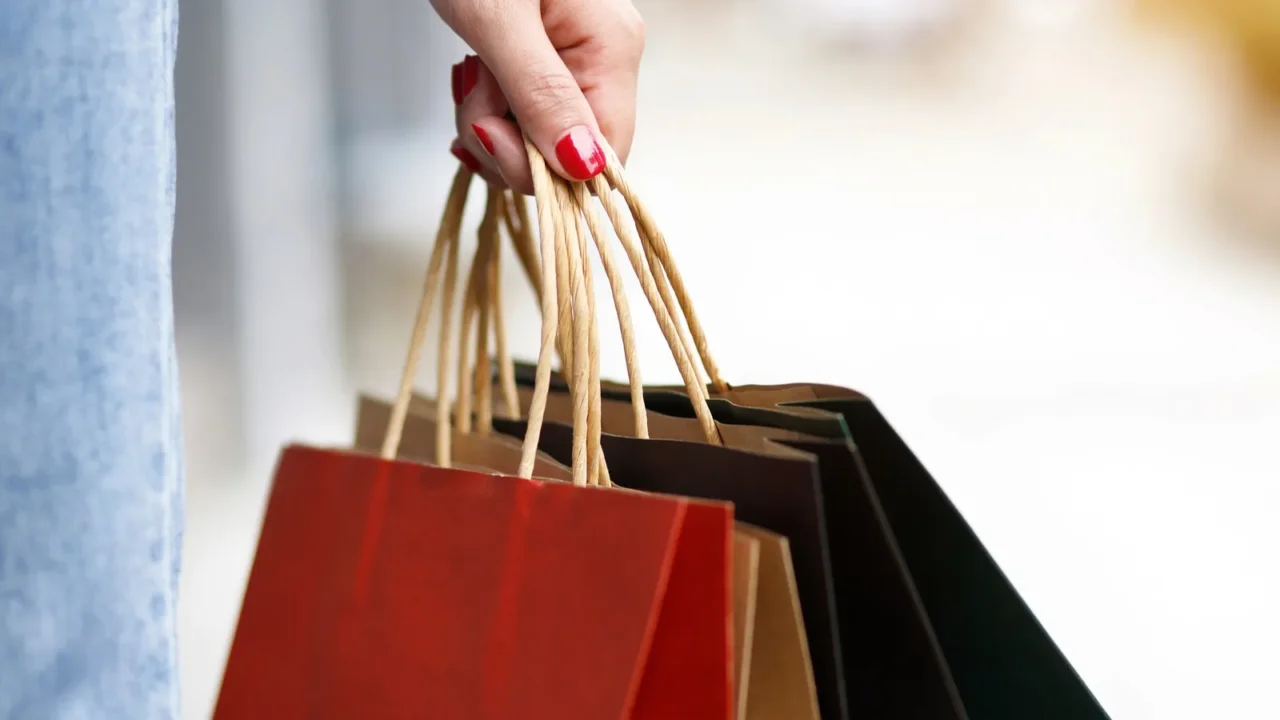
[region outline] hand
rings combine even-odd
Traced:
[[[621,160],[627,157],[634,133],[637,78],[644,41],[643,21],[629,0],[430,0],[440,15],[477,53],[453,67],[452,81],[458,136],[451,151],[490,182],[531,194],[532,182],[521,130],[525,131],[555,172],[568,179],[585,180],[603,171],[605,160],[599,138],[606,140]],[[510,118],[509,111],[519,120],[519,127]]]

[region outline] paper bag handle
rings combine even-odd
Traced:
[[[552,351],[559,350],[575,408],[574,481],[593,484],[610,484],[599,446],[600,425],[599,350],[586,237],[589,231],[608,277],[621,329],[639,436],[647,437],[642,386],[635,349],[633,329],[622,283],[584,183],[570,184],[551,173],[535,147],[525,141],[534,175],[542,260],[535,256],[530,222],[518,197],[511,198],[491,189],[477,253],[463,301],[463,339],[459,351],[460,429],[468,429],[471,414],[461,417],[470,402],[468,356],[470,322],[478,311],[482,330],[477,340],[477,358],[484,373],[482,383],[489,386],[486,323],[500,324],[497,229],[500,222],[510,229],[516,253],[539,298],[543,318],[538,367],[520,471],[526,477],[531,473],[549,390]],[[719,442],[718,432],[706,404],[706,391],[692,358],[696,356],[718,381],[719,372],[706,349],[705,335],[693,312],[684,283],[656,226],[629,186],[614,153],[610,150],[605,174],[590,183],[620,239],[674,356],[709,442]],[[451,422],[446,391],[449,370],[452,303],[456,285],[461,224],[471,172],[460,166],[454,180],[431,255],[401,383],[382,450],[384,458],[396,456],[433,300],[443,271],[444,291],[438,374],[437,423],[437,463],[449,465]],[[638,242],[610,188],[610,182],[624,198],[640,237]],[[674,307],[681,311],[693,336],[692,345],[675,319]],[[498,332],[500,372],[506,363],[502,331]]]
[[[526,148],[533,173],[544,259],[551,252],[570,250],[557,257],[554,274],[545,260],[539,286],[545,288],[573,277],[575,295],[583,290],[575,273],[589,267],[582,223],[583,217],[597,247],[613,292],[622,330],[638,436],[648,437],[643,395],[624,290],[600,225],[590,205],[587,187],[583,182],[570,184],[551,173],[535,147],[526,140]],[[558,293],[558,303],[550,303],[547,293],[541,295],[544,317],[543,336],[530,411],[530,434],[526,439],[523,465],[531,463],[538,439],[532,421],[542,419],[549,390],[551,352],[558,338],[570,377],[575,429],[586,427],[587,443],[598,442],[600,393],[592,297],[588,273],[585,291],[591,333],[585,346],[594,350],[590,369],[572,361],[581,355],[582,340],[575,329],[573,347],[565,340],[564,324],[576,317],[562,293]],[[596,176],[591,187],[606,210],[642,286],[679,367],[697,415],[709,442],[720,444],[719,433],[706,402],[707,395],[691,359],[693,354],[682,337],[669,309],[676,301],[667,302],[653,269],[678,275],[664,241],[650,243],[648,264],[642,260],[640,246],[604,178]],[[651,217],[641,221],[636,212],[644,212],[627,184],[616,156],[610,151],[606,176],[611,176],[634,197],[629,206],[642,236],[656,234]],[[575,440],[575,457],[585,457],[589,463],[593,457],[580,438]],[[688,318],[693,311],[685,296]],[[566,270],[565,256],[573,267]],[[699,326],[696,334],[706,339]],[[677,282],[683,293],[683,280]]]
[[[457,241],[460,230],[467,193],[472,176],[471,171],[460,165],[453,180],[429,260],[399,387],[380,454],[385,459],[393,459],[398,451],[412,395],[416,371],[420,363],[428,323],[442,267],[448,254],[449,258],[441,331],[441,350],[447,344],[452,288],[456,280]],[[440,413],[447,369],[442,355],[438,376],[440,392],[437,401],[437,463],[448,466],[449,444],[440,445],[441,427],[447,442],[450,419],[446,404]],[[444,462],[439,460],[443,452]]]
[[[718,443],[718,432],[709,411],[697,398],[706,396],[705,387],[691,358],[705,356],[718,379],[718,371],[706,347],[705,335],[688,300],[684,284],[664,240],[655,243],[637,239],[637,234],[627,216],[627,208],[642,214],[643,220],[636,220],[636,228],[649,227],[651,232],[641,232],[641,238],[657,235],[656,226],[617,166],[616,155],[610,155],[615,159],[606,174],[613,176],[630,200],[625,208],[619,205],[605,176],[598,176],[587,183],[572,184],[575,209],[585,217],[610,285],[618,315],[631,390],[636,437],[649,437],[633,329],[620,274],[613,260],[608,241],[596,215],[590,208],[590,189],[600,201],[620,241],[676,362],[696,410],[698,418],[709,441]],[[541,280],[536,272],[535,247],[522,198],[515,197],[510,205],[517,211],[504,217],[525,274],[536,294],[540,292]],[[681,307],[681,302],[671,297],[673,288],[666,281],[668,274],[672,277],[686,309],[685,316],[691,319],[694,335],[701,339],[703,349],[695,352],[695,344],[686,337],[684,327],[674,319],[670,308]]]
[[[655,278],[666,305],[680,310],[684,317],[699,357],[715,391],[722,394],[729,388],[710,352],[705,332],[696,314],[683,278],[677,268],[663,234],[627,179],[621,163],[612,149],[606,145],[604,149],[607,160],[604,175],[625,201],[635,221],[647,254],[648,263]],[[602,180],[594,186],[598,190],[603,184]]]
[[[518,418],[519,406],[512,361],[507,349],[502,309],[500,277],[502,216],[509,201],[504,191],[489,186],[484,217],[479,228],[477,246],[463,295],[458,362],[456,422],[460,433],[472,432],[472,399],[476,413],[476,430],[484,435],[492,431],[493,404],[491,400],[492,378],[488,345],[490,328],[493,332],[504,410],[507,417]],[[473,322],[476,328],[474,372],[469,372],[472,347],[470,341]]]

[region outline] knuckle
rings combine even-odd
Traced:
[[[645,44],[646,34],[646,28],[645,23],[638,10],[632,7],[629,12],[625,13],[621,22],[621,28],[623,37],[630,47],[638,51],[642,50]]]
[[[540,116],[561,116],[570,113],[573,106],[573,97],[580,92],[577,82],[567,74],[550,71],[533,72],[525,87],[526,101],[529,110]]]

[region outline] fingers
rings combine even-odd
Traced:
[[[453,69],[452,81],[458,136],[462,147],[491,175],[528,194],[532,189],[521,131],[529,136],[555,172],[569,179],[587,180],[603,170],[605,163],[604,143],[625,161],[634,135],[637,75],[644,42],[643,23],[629,0],[432,0],[443,17],[482,58],[469,57]]]
[[[599,131],[622,160],[628,157],[635,129],[636,101],[639,68],[645,44],[644,22],[630,0],[558,0],[544,5],[546,26],[566,65],[575,78],[594,114]]]
[[[485,159],[493,163],[497,173],[505,182],[508,187],[525,194],[533,194],[531,174],[522,134],[518,126],[510,120],[503,117],[490,115],[476,119],[470,126],[470,135],[477,138],[477,143],[482,146]]]
[[[532,185],[527,157],[519,127],[506,117],[509,110],[506,99],[496,81],[485,65],[476,56],[468,56],[461,66],[474,68],[463,73],[474,73],[475,80],[470,92],[466,93],[456,113],[457,134],[465,148],[471,151],[482,166],[501,179],[505,185],[527,194],[532,194]]]
[[[570,179],[585,180],[603,171],[605,157],[599,142],[599,129],[593,112],[577,81],[553,45],[544,27],[539,2],[525,3],[479,3],[470,6],[474,14],[456,17],[456,28],[484,60],[508,101],[523,130],[541,151],[556,172]]]
[[[497,168],[491,163],[486,163],[481,159],[487,157],[476,144],[467,142],[468,135],[460,132],[458,136],[451,142],[450,151],[461,163],[493,185],[505,188],[506,184]],[[475,56],[469,55],[451,68],[451,91],[455,105],[460,105],[469,97],[474,96],[479,80],[480,63]],[[490,77],[489,84],[493,85]]]
[[[461,163],[473,172],[478,174],[488,182],[498,187],[504,187],[505,184],[500,176],[488,168],[484,167],[472,153],[463,146],[459,140],[455,139],[450,146],[450,153]]]

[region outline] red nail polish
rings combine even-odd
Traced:
[[[479,60],[477,56],[473,55],[467,55],[462,62],[460,80],[460,98],[459,103],[468,96],[475,87],[478,77]]]
[[[464,149],[456,139],[450,148],[450,152],[465,166],[473,172],[480,172],[481,166],[477,159],[465,148]]]
[[[555,145],[556,156],[568,174],[579,181],[589,179],[600,173],[605,168],[605,155],[588,126],[576,126],[565,133]]]
[[[492,157],[495,153],[495,149],[491,139],[487,132],[483,128],[477,124],[472,124],[472,128],[484,150]]]
[[[461,63],[453,65],[451,69],[451,93],[455,105],[460,105],[462,101],[463,97],[461,89],[462,72],[463,68]]]

